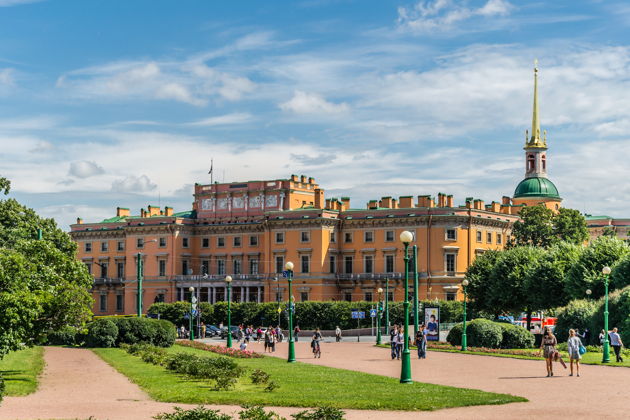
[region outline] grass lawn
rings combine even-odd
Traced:
[[[43,347],[34,347],[9,353],[0,362],[0,374],[4,377],[6,388],[6,396],[22,396],[27,395],[35,391],[38,385],[38,377],[44,367],[43,352]]]
[[[162,367],[144,363],[141,359],[116,348],[110,349],[92,349],[99,356],[146,391],[157,401],[200,404],[206,403],[219,404],[258,404],[268,406],[318,407],[327,405],[339,408],[390,410],[432,410],[450,407],[496,404],[528,401],[524,398],[505,394],[488,393],[484,391],[419,383],[401,385],[398,379],[364,373],[300,363],[289,364],[285,361],[274,357],[267,357],[256,359],[234,359],[249,371],[231,391],[212,391],[206,382],[191,380],[171,372]],[[257,368],[265,370],[280,387],[272,392],[265,392],[262,386],[252,384],[248,373]],[[168,352],[186,352],[208,357],[218,357],[209,352],[176,345]]]
[[[611,349],[610,363],[602,363],[602,352],[588,352],[583,355],[580,364],[597,365],[623,367],[630,367],[630,357],[624,357],[624,361],[619,363],[615,361],[614,353]],[[528,360],[543,360],[541,356],[532,356],[483,352],[477,351],[462,351],[457,349],[443,348],[428,348],[428,351],[446,352],[484,356],[503,357]],[[562,358],[567,362],[569,361],[568,353],[561,351]],[[382,344],[377,347],[390,348],[389,344]],[[524,350],[522,349],[506,349],[507,351],[514,350]],[[528,350],[537,351],[536,349],[526,349]],[[416,349],[413,345],[410,349]]]

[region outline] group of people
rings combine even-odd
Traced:
[[[557,348],[558,343],[555,336],[549,327],[545,327],[544,329],[540,347],[542,354],[546,361],[547,377],[554,377],[553,368],[553,361],[559,361],[566,370],[566,366]],[[579,367],[579,363],[586,350],[582,342],[581,338],[587,338],[587,331],[580,335],[578,331],[574,329],[569,329],[569,337],[567,341],[567,349],[569,354],[570,368],[570,376],[574,376],[574,364],[576,376],[580,377]],[[615,353],[617,362],[623,362],[621,355],[621,350],[623,343],[616,327],[613,330],[608,332],[609,342]],[[599,341],[603,346],[606,336],[606,331],[603,329],[599,335]]]
[[[391,360],[395,359],[400,360],[404,344],[404,327],[401,325],[395,324],[390,332]],[[426,359],[427,339],[427,335],[429,331],[424,323],[423,323],[418,326],[418,330],[415,337],[409,337],[409,341],[414,343],[417,347],[418,359]]]

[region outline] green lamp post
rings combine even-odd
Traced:
[[[383,289],[378,287],[377,291],[378,295],[377,312],[376,320],[377,326],[377,330],[376,345],[380,345],[382,341],[381,332],[381,323],[380,325],[381,320],[383,307],[382,303],[382,299]]]
[[[196,307],[196,298],[194,295],[195,290],[193,286],[189,287],[189,291],[191,295],[190,302],[190,308],[189,325],[190,337],[190,341],[194,341],[194,332],[193,325],[194,311]]]
[[[601,270],[604,276],[605,296],[604,319],[604,333],[603,350],[603,354],[602,363],[610,363],[610,353],[608,333],[608,315],[609,317],[608,304],[609,299],[608,292],[608,277],[611,272],[611,267],[606,266]]]
[[[227,286],[227,300],[228,304],[227,315],[228,322],[227,341],[227,347],[230,348],[232,347],[232,343],[231,320],[231,287],[232,277],[228,275],[225,279]]]
[[[466,332],[467,310],[467,306],[466,308],[467,300],[467,293],[466,288],[469,284],[468,278],[462,281],[463,293],[464,297],[463,308],[463,327],[462,332],[461,351],[467,351],[467,336]]]
[[[405,279],[403,292],[404,294],[404,342],[402,358],[401,374],[400,383],[412,383],[411,374],[411,362],[409,346],[409,298],[408,294],[409,282],[409,259],[408,250],[410,242],[413,240],[413,234],[408,231],[403,231],[400,235],[400,239],[404,246]]]
[[[293,319],[294,305],[292,301],[292,281],[294,264],[289,260],[285,265],[285,269],[288,275],[288,284],[289,306],[289,323],[288,327],[289,331],[289,341],[288,358],[287,362],[292,363],[296,362],[295,355],[295,350],[293,332]]]
[[[418,332],[419,318],[418,294],[419,284],[419,279],[417,263],[417,247],[415,244],[413,247],[413,257],[414,277],[413,292],[414,300],[413,304],[414,322],[414,336],[415,338]]]

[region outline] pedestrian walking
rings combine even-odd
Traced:
[[[283,336],[282,331],[279,325],[276,328],[275,333],[276,331],[276,341],[278,342],[282,342],[284,337]]]
[[[580,339],[577,335],[575,330],[571,329],[569,331],[569,337],[567,343],[567,347],[569,355],[570,363],[570,375],[568,376],[573,376],[573,368],[574,362],[576,367],[576,376],[579,377],[579,362],[581,358],[580,347],[582,347],[582,343]]]
[[[415,345],[417,346],[418,356],[419,359],[426,359],[426,347],[427,343],[426,336],[426,330],[424,324],[421,324],[415,338]]]
[[[621,349],[623,345],[620,335],[618,333],[618,328],[615,327],[609,334],[610,340],[610,344],[613,348],[616,356],[616,361],[619,362],[623,362],[623,358],[621,356]]]
[[[599,344],[602,345],[603,345],[606,334],[605,330],[602,329],[600,333],[598,339],[599,337]]]
[[[402,327],[398,329],[398,332],[395,339],[396,343],[396,356],[397,360],[401,360],[400,359],[402,352],[404,341],[404,330]]]
[[[339,326],[336,326],[335,332],[336,342],[340,342],[342,337],[342,332]]]
[[[547,377],[553,376],[553,368],[552,363],[556,353],[557,340],[551,331],[549,327],[545,327],[544,330],[540,349],[542,350],[542,354],[545,359],[546,363],[547,373]]]
[[[317,328],[313,335],[311,345],[314,356],[314,358],[321,358],[321,350],[320,343],[322,339],[322,335],[319,328]]]
[[[298,325],[296,325],[296,327],[294,329],[294,336],[295,342],[298,342],[299,332],[300,334],[300,329]]]
[[[201,334],[202,338],[205,338],[206,336],[207,327],[206,327],[205,323],[202,322],[201,325]]]
[[[398,332],[398,326],[395,324],[390,331],[390,339],[391,357],[393,361],[396,357],[396,339]]]
[[[247,349],[247,347],[248,343],[244,340],[240,345],[240,350],[243,351]]]
[[[269,351],[270,352],[272,351],[274,339],[273,329],[270,327],[265,331],[264,336],[264,344],[265,352]]]

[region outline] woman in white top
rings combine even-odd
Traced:
[[[576,376],[579,377],[579,363],[581,356],[579,349],[582,344],[580,338],[576,334],[575,329],[569,329],[569,337],[567,343],[568,351],[570,359],[570,375],[568,376],[573,376],[573,367],[574,361],[576,366]]]

